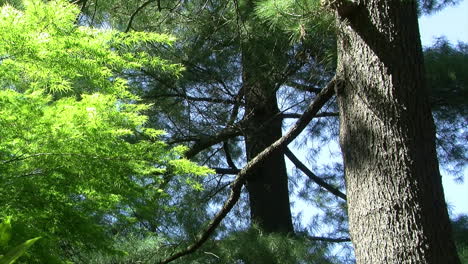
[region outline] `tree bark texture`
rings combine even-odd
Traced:
[[[338,46],[338,62],[337,77],[344,82],[344,86],[336,90],[340,113],[340,143],[344,158],[350,233],[355,249],[357,264],[387,263],[391,264],[414,263],[449,264],[459,262],[452,238],[435,147],[435,129],[425,88],[423,59],[417,20],[416,3],[410,0],[362,0],[358,2],[346,1],[346,5],[334,6],[337,16]]]

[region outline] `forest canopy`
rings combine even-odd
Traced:
[[[0,1],[0,256],[0,263],[54,263],[327,263],[379,263],[379,257],[402,263],[402,258],[446,255],[448,263],[457,263],[455,244],[461,259],[466,259],[466,216],[454,220],[453,242],[437,163],[460,179],[467,162],[467,78],[467,44],[452,45],[442,38],[432,47],[422,49],[413,24],[419,14],[437,11],[457,1],[402,1],[392,7],[382,0],[365,0],[369,5],[353,5],[354,1],[270,0],[208,1],[32,0]],[[410,47],[412,66],[405,60],[384,56],[402,51],[398,45]],[[393,29],[385,19],[406,20],[409,30]],[[444,250],[441,254],[419,256],[416,249]],[[330,146],[340,144],[343,153],[331,153]],[[372,29],[392,35],[376,38]],[[391,252],[373,254],[382,248],[385,243]],[[325,151],[332,157],[326,162],[322,162]],[[403,19],[399,10],[410,10]],[[394,10],[385,14],[380,8]]]

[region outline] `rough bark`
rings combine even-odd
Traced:
[[[332,5],[337,14],[338,42],[338,62],[337,77],[346,84],[336,91],[340,113],[340,140],[345,166],[350,235],[354,245],[357,263],[433,263],[459,263],[452,237],[435,148],[435,129],[425,89],[423,60],[417,18],[415,1],[364,0],[357,2],[346,1],[343,5]]]

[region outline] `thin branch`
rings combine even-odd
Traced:
[[[243,186],[249,173],[256,168],[272,154],[282,150],[290,143],[301,133],[316,114],[334,94],[334,88],[337,82],[334,77],[330,82],[308,107],[302,116],[286,134],[260,153],[245,166],[238,174],[235,180],[232,182],[230,195],[222,207],[208,225],[205,230],[201,233],[193,244],[171,256],[161,261],[160,264],[166,264],[179,258],[192,253],[202,246],[208,239],[228,213],[229,213],[239,199],[241,192]]]
[[[206,102],[212,103],[231,104],[235,104],[238,102],[228,99],[215,98],[207,97],[198,97],[190,96],[182,94],[156,94],[158,95],[153,95],[152,98],[163,97],[176,97],[183,98],[189,101]]]
[[[317,87],[313,85],[303,84],[296,82],[288,82],[287,85],[291,87],[299,90],[313,93],[318,94],[321,90],[321,88],[317,88]]]
[[[310,236],[306,238],[311,241],[315,241],[332,242],[337,243],[350,242],[351,240],[351,239],[347,237],[339,238],[320,237],[316,237]]]
[[[286,148],[285,153],[285,154],[291,162],[305,174],[313,181],[319,185],[321,187],[325,189],[334,195],[344,200],[347,200],[346,195],[339,190],[333,186],[327,183],[319,177],[317,176],[304,165],[289,149],[290,148]]]
[[[231,155],[230,150],[227,139],[226,141],[223,142],[223,150],[225,154],[227,164],[228,164],[230,168],[237,169],[237,168],[233,160]]]
[[[216,174],[227,174],[234,175],[238,174],[241,170],[236,168],[223,168],[213,167],[215,168],[210,168],[215,170]]]
[[[217,187],[216,186],[215,191],[205,197],[204,198],[202,202],[202,203],[206,203],[208,202],[225,189],[230,185],[230,183],[226,183],[221,186],[220,187],[221,181],[219,181]]]
[[[320,112],[322,113],[318,113],[314,118],[325,117],[335,117],[339,116],[339,113],[335,112]],[[301,114],[295,113],[282,113],[281,116],[281,118],[285,119],[288,118],[300,118],[301,116]]]
[[[127,26],[124,32],[126,33],[129,32],[130,29],[132,25],[134,19],[139,12],[148,5],[153,2],[155,1],[153,0],[149,0],[142,4],[141,6],[136,9],[134,13],[133,12],[130,18]],[[158,0],[158,7],[160,11],[160,1]]]
[[[218,133],[214,135],[208,136],[202,138],[198,138],[195,144],[189,149],[185,155],[186,158],[189,159],[193,157],[206,148],[211,146],[222,142],[234,137],[239,136],[240,136],[242,131],[239,129],[240,125],[235,125],[237,126],[230,126],[225,128]]]

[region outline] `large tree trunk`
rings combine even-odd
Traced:
[[[336,88],[340,114],[340,142],[344,158],[350,233],[354,245],[357,262],[366,264],[377,263],[426,263],[441,264],[460,263],[452,240],[451,231],[435,149],[435,129],[425,89],[423,59],[417,20],[416,3],[410,0],[362,0],[357,4],[338,0],[331,5],[337,10],[338,36],[338,79],[343,80],[343,85]]]

